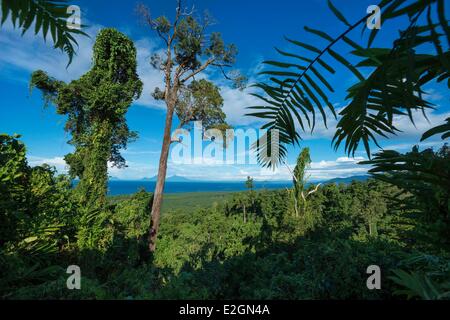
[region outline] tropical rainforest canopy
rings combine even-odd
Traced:
[[[170,138],[163,147],[159,186],[154,194],[142,190],[130,196],[107,196],[108,162],[119,167],[126,165],[121,152],[138,135],[127,126],[126,114],[132,102],[141,95],[142,83],[137,74],[136,50],[132,41],[124,34],[112,28],[101,29],[96,38],[91,69],[78,79],[66,83],[41,70],[32,73],[30,86],[41,91],[45,103],[55,106],[57,114],[64,116],[68,142],[75,150],[64,158],[70,169],[68,176],[47,165],[31,166],[20,135],[0,134],[0,298],[5,299],[423,299],[450,299],[450,149],[444,140],[449,138],[449,123],[441,123],[423,134],[423,139],[437,135],[444,141],[439,149],[421,149],[414,145],[405,153],[389,150],[372,151],[376,137],[396,133],[393,116],[411,117],[411,111],[432,108],[424,95],[423,86],[431,81],[450,84],[448,41],[450,36],[443,0],[417,1],[382,0],[383,18],[409,17],[410,25],[389,48],[371,48],[377,31],[372,31],[367,44],[358,44],[348,37],[349,32],[367,20],[366,16],[355,24],[350,24],[330,1],[330,8],[348,30],[336,37],[309,27],[304,28],[328,42],[323,50],[291,38],[289,42],[308,51],[312,56],[277,50],[282,56],[292,58],[292,63],[271,60],[264,63],[272,68],[262,71],[267,81],[256,84],[262,105],[251,108],[252,115],[267,121],[263,128],[280,132],[281,152],[276,160],[259,157],[262,166],[283,165],[287,150],[286,145],[300,143],[300,132],[314,128],[319,116],[326,122],[325,107],[338,117],[328,98],[328,91],[333,91],[326,78],[335,73],[331,59],[344,65],[359,81],[347,89],[349,103],[340,113],[334,141],[336,148],[343,144],[351,156],[361,143],[370,158],[363,164],[370,165],[370,178],[360,183],[315,185],[307,182],[311,156],[309,148],[301,148],[292,175],[292,187],[285,190],[255,190],[251,176],[244,182],[248,191],[231,194],[223,200],[166,210],[160,215]],[[233,45],[225,45],[219,33],[210,34],[207,47],[203,26],[178,6],[175,24],[164,17],[146,21],[163,39],[167,39],[167,57],[152,56],[151,64],[165,73],[165,90],[155,89],[154,95],[165,102],[167,107],[166,131],[170,132],[174,112],[183,126],[194,120],[203,120],[209,127],[228,128],[219,87],[207,80],[190,79],[210,65],[223,69],[234,62],[237,51]],[[65,51],[70,60],[74,59],[72,31],[61,25],[63,1],[18,1],[2,0],[2,24],[9,16],[25,32],[36,20],[36,34],[50,31],[56,47]],[[68,290],[66,268],[76,264],[82,271],[82,290]],[[381,289],[368,290],[366,269],[372,265],[381,267]],[[354,65],[332,48],[340,40],[350,46],[360,61]],[[269,138],[265,145],[255,144],[257,150],[272,149]],[[434,51],[420,52],[424,43],[431,45]],[[358,68],[369,67],[372,72],[363,74]]]

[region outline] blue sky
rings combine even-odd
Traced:
[[[30,95],[27,84],[32,70],[43,69],[56,78],[66,81],[78,78],[90,68],[92,43],[98,30],[104,27],[115,27],[133,39],[138,51],[138,72],[144,83],[144,91],[141,98],[132,105],[127,115],[130,128],[138,132],[140,138],[123,152],[128,164],[127,169],[110,168],[110,175],[122,179],[138,179],[156,175],[164,121],[164,105],[153,100],[150,94],[154,86],[162,86],[162,75],[150,67],[148,62],[150,54],[162,49],[162,44],[151,30],[141,24],[134,10],[137,2],[131,1],[74,1],[82,10],[82,23],[90,26],[87,30],[92,39],[79,38],[80,48],[71,66],[66,70],[67,57],[44,42],[30,31],[23,36],[7,22],[0,30],[0,90],[2,98],[0,108],[0,131],[10,134],[19,133],[26,144],[29,162],[36,165],[45,162],[55,166],[61,172],[65,172],[64,155],[73,149],[66,143],[69,137],[63,130],[65,119],[57,114],[52,106],[44,109],[40,93],[36,91]],[[239,50],[236,68],[248,76],[251,82],[257,80],[262,61],[266,59],[279,59],[273,47],[290,50],[295,50],[282,39],[284,35],[322,48],[324,44],[303,30],[304,24],[335,35],[346,28],[333,17],[324,0],[281,0],[273,1],[205,0],[186,3],[195,6],[196,11],[200,13],[207,9],[217,22],[210,30],[221,32],[225,41],[236,44]],[[312,180],[349,176],[363,173],[368,169],[356,163],[367,156],[361,150],[356,153],[355,158],[348,158],[342,149],[335,152],[330,144],[336,121],[330,121],[329,130],[319,124],[313,135],[305,134],[301,145],[310,147],[313,161],[310,171]],[[170,162],[168,175],[179,175],[202,180],[241,180],[250,175],[262,180],[271,179],[277,180],[290,178],[289,170],[283,167],[274,173],[263,171],[256,165],[175,164]],[[430,123],[418,114],[415,127],[406,119],[399,119],[396,124],[404,132],[388,140],[381,140],[382,147],[405,151],[419,141],[420,133],[430,127],[441,123],[450,113],[448,92],[437,86],[428,87],[429,99],[439,108],[428,114]],[[219,83],[225,102],[224,107],[229,123],[236,127],[258,128],[259,124],[255,119],[244,116],[246,107],[258,104],[257,100],[248,94],[251,88],[242,92],[234,89],[214,72],[207,72],[204,76]],[[334,0],[335,5],[342,11],[349,21],[355,21],[365,14],[367,7],[377,1],[355,0]],[[338,72],[339,76],[328,79],[336,91],[331,100],[338,110],[345,106],[345,90],[354,80],[348,73]],[[173,18],[175,1],[143,1],[151,10],[154,16],[165,15]],[[396,35],[400,23],[383,25],[376,45],[388,45]],[[287,163],[293,164],[300,148],[290,148]],[[440,141],[431,139],[421,146],[439,146]],[[362,39],[360,29],[351,35],[354,40]],[[348,48],[337,46],[341,53],[349,52]]]

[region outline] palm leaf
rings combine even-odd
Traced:
[[[422,135],[421,140],[422,141],[423,141],[437,134],[442,134],[441,138],[444,139],[446,139],[450,137],[450,118],[447,118],[445,124],[437,126],[427,131]]]
[[[17,26],[22,29],[22,35],[26,33],[35,21],[34,34],[42,33],[45,41],[49,30],[51,34],[54,47],[59,49],[67,54],[69,59],[68,65],[70,65],[75,54],[75,48],[78,44],[73,35],[78,34],[88,36],[84,31],[68,28],[66,20],[70,15],[67,11],[68,1],[65,0],[1,0],[1,11],[2,17],[0,23],[2,26],[9,16],[15,28]]]

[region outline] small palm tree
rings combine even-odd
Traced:
[[[306,170],[311,162],[310,153],[309,148],[303,148],[297,159],[297,163],[292,173],[293,177],[293,183],[294,185],[293,189],[288,189],[288,191],[295,214],[296,217],[300,216],[304,216],[307,212],[307,199],[309,196],[317,191],[321,184],[316,185],[316,187],[310,191],[306,192],[306,186],[308,178],[306,176]]]

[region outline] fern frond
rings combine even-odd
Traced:
[[[334,90],[327,78],[336,72],[327,61],[332,59],[342,65],[355,76],[358,82],[347,90],[348,94],[346,98],[351,100],[341,113],[333,142],[336,149],[345,141],[345,151],[352,156],[362,143],[369,157],[371,143],[378,145],[377,137],[387,137],[398,132],[393,122],[394,116],[407,116],[414,125],[413,111],[421,111],[425,116],[425,110],[435,107],[424,99],[423,86],[431,81],[444,81],[450,78],[448,63],[450,59],[448,48],[444,49],[440,41],[442,35],[436,30],[438,26],[447,33],[448,27],[446,17],[441,11],[444,5],[442,1],[430,0],[411,3],[407,0],[382,0],[379,4],[386,20],[406,16],[410,17],[410,24],[394,43],[392,49],[384,48],[370,48],[377,34],[374,29],[369,36],[368,46],[364,47],[350,39],[348,34],[358,26],[365,23],[370,13],[351,25],[329,0],[330,11],[349,28],[335,38],[320,30],[305,26],[305,31],[314,35],[327,42],[323,49],[307,43],[289,38],[285,39],[300,50],[305,50],[306,54],[275,49],[286,61],[267,60],[263,63],[268,67],[260,75],[269,76],[267,83],[258,83],[255,87],[263,90],[265,95],[255,95],[263,101],[262,105],[251,107],[254,112],[248,114],[268,121],[263,128],[279,130],[282,137],[279,142],[290,144],[298,144],[301,138],[298,131],[304,131],[309,127],[313,132],[316,122],[316,110],[319,114],[327,127],[327,109],[337,118],[329,97]],[[351,54],[361,60],[356,64],[352,64],[333,47],[337,42],[343,42],[352,48]],[[437,4],[439,21],[434,23],[429,13],[427,24],[418,26],[417,22],[424,12],[431,12],[431,7]],[[416,54],[416,48],[428,43],[434,44],[437,54]],[[373,69],[367,79],[358,69],[368,67]],[[280,158],[276,162],[262,161],[266,165],[275,166],[284,159]]]
[[[75,54],[75,48],[78,44],[74,36],[76,34],[88,36],[84,31],[75,29],[68,28],[66,19],[71,15],[67,11],[68,4],[67,0],[1,0],[1,12],[2,16],[0,22],[1,27],[9,16],[14,27],[22,29],[22,36],[26,33],[34,22],[35,23],[34,34],[42,33],[45,42],[48,32],[50,32],[54,46],[67,54],[69,61],[67,66],[70,65]]]

